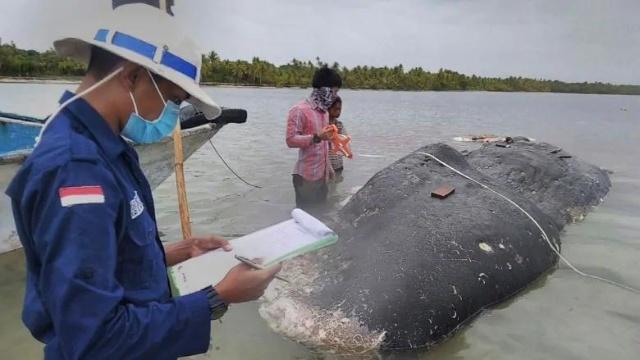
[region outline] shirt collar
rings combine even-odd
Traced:
[[[307,102],[307,103],[312,109],[321,113],[325,113],[326,111],[319,107],[312,99],[308,98],[304,100]]]
[[[127,149],[127,145],[121,137],[115,134],[106,121],[91,105],[82,98],[78,98],[64,108],[69,111],[74,115],[73,120],[78,122],[84,126],[93,137],[100,148],[104,150],[109,157],[115,158]],[[60,100],[61,104],[73,97],[75,94],[67,90]]]

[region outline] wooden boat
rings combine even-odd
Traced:
[[[22,163],[31,153],[35,139],[39,133],[43,120],[14,114],[0,113],[0,254],[16,249],[21,246],[16,233],[9,198],[3,193]],[[229,123],[245,123],[247,115],[246,111],[238,109],[223,109],[223,114],[213,121],[208,121],[200,114],[186,108],[181,113],[182,123],[184,128],[181,133],[185,160],[215,135],[225,125]],[[174,172],[174,146],[172,138],[168,137],[158,143],[134,146],[139,155],[142,168],[154,190],[159,185],[164,181]]]

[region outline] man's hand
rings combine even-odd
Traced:
[[[231,251],[232,247],[227,240],[221,237],[212,235],[205,237],[192,237],[191,239],[185,240],[189,243],[190,253],[190,257],[195,257],[203,254],[207,252],[222,248],[226,251]]]
[[[222,248],[226,251],[231,251],[232,248],[228,241],[220,237],[213,235],[200,237],[192,237],[188,239],[171,244],[165,245],[165,253],[168,266],[172,266],[189,259],[217,249]]]
[[[240,303],[255,300],[261,297],[268,286],[282,267],[281,265],[276,265],[270,268],[263,270],[255,270],[246,264],[241,263],[230,270],[222,281],[214,287],[221,299],[228,303]]]
[[[323,129],[322,132],[318,134],[318,137],[323,140],[329,140],[333,137],[334,131],[335,130],[331,127],[327,127]]]

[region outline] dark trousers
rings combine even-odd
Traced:
[[[296,199],[296,205],[297,207],[306,211],[314,210],[317,206],[325,203],[327,198],[328,190],[327,184],[324,180],[312,181],[307,181],[301,175],[293,174],[293,183]]]

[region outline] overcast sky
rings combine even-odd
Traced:
[[[361,65],[392,66],[402,63],[406,68],[420,66],[428,70],[436,70],[442,67],[469,74],[488,76],[516,75],[572,81],[599,81],[640,84],[640,0],[327,0],[321,1],[286,0],[175,0],[174,14],[185,22],[205,51],[215,50],[225,59],[250,59],[255,55],[279,65],[292,59],[313,60],[317,56],[328,62],[336,61],[347,66]],[[91,26],[91,18],[96,11],[111,11],[111,0],[1,0],[0,33],[3,42],[14,40],[19,47],[41,49],[50,48],[53,39],[77,26]]]

